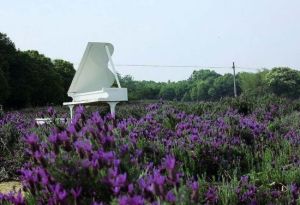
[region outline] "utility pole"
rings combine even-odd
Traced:
[[[232,65],[233,70],[233,74],[234,84],[234,97],[237,97],[236,83],[236,79],[235,70],[235,64],[233,61],[233,67]]]

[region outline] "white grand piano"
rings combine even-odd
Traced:
[[[73,106],[78,105],[93,104],[99,102],[105,102],[109,104],[111,113],[113,115],[115,115],[115,105],[121,101],[128,101],[128,95],[127,88],[121,88],[117,73],[113,62],[111,56],[114,50],[113,45],[109,43],[89,42],[87,46],[78,68],[68,91],[68,96],[72,97],[73,101],[71,102],[64,102],[63,105],[70,107],[71,120],[73,117]],[[111,87],[115,81],[118,87],[117,88]],[[110,69],[108,66],[108,62],[110,62]]]

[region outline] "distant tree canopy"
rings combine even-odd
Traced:
[[[194,101],[217,100],[223,97],[234,97],[233,84],[233,74],[228,74],[220,75],[214,71],[208,70],[199,70],[194,72],[188,80],[176,82],[157,83],[152,81],[135,81],[132,77],[128,76],[121,78],[121,84],[129,89],[129,98],[133,100],[144,99],[159,99],[183,101]],[[244,95],[263,95],[271,93],[281,96],[291,98],[299,98],[300,94],[300,72],[289,68],[274,68],[270,71],[265,69],[255,73],[242,72],[237,74],[236,79],[237,95],[243,94]]]
[[[17,108],[34,106],[57,105],[68,99],[67,92],[74,75],[75,71],[72,63],[60,59],[52,60],[37,51],[21,51],[16,49],[14,43],[4,34],[0,32],[0,103],[8,107]],[[233,74],[227,74],[222,75],[207,69],[194,71],[187,80],[176,82],[135,81],[130,75],[123,76],[119,76],[122,87],[128,88],[129,100],[145,100],[158,99],[182,101],[194,101],[217,100],[223,97],[229,97],[234,95],[233,90]],[[273,93],[277,95],[292,98],[299,98],[300,92],[300,72],[287,67],[280,67],[269,70],[263,70],[256,73],[241,72],[237,74],[236,79],[237,93],[245,95],[263,95],[267,93]]]
[[[272,92],[280,96],[298,98],[300,90],[300,76],[299,71],[293,70],[289,68],[285,67],[279,67],[273,69],[269,72],[266,75],[266,82]]]
[[[135,81],[130,77],[126,76],[126,86],[128,87],[131,99],[159,99],[183,101],[194,101],[217,100],[223,97],[227,97],[234,96],[233,85],[233,74],[228,74],[220,75],[214,71],[208,70],[199,70],[194,72],[188,80],[176,82],[158,83],[151,81]],[[291,98],[300,98],[300,71],[280,66],[279,68],[274,68],[270,70],[264,69],[255,73],[243,72],[237,74],[236,81],[237,93],[245,95],[263,95],[271,93],[280,96]],[[145,89],[151,90],[151,95],[147,94],[144,90]],[[124,78],[120,81],[122,82]]]
[[[62,60],[55,60],[53,61],[36,51],[21,51],[16,49],[12,41],[4,34],[0,33],[0,104],[3,104],[8,107],[17,108],[33,106],[41,106],[53,104],[61,104],[67,97],[66,93],[75,72],[72,64]]]

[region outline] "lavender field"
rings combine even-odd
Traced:
[[[1,113],[0,124],[0,181],[16,179],[22,182],[23,193],[0,194],[0,204],[84,204],[118,204],[122,205],[159,204],[299,204],[300,184],[300,102],[272,96],[256,98],[223,99],[217,102],[193,103],[166,102],[126,104],[118,107],[116,118],[103,114],[107,111],[102,109],[100,113],[77,107],[76,114],[71,122],[59,122],[54,119],[67,115],[61,108],[50,108],[44,114],[35,110]],[[33,118],[41,115],[52,118],[54,123],[37,126]]]

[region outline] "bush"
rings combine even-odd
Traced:
[[[20,169],[24,161],[24,146],[21,139],[27,134],[29,133],[29,129],[31,126],[31,120],[21,114],[17,112],[15,113],[10,113],[4,114],[0,119],[0,154],[1,152],[0,159],[0,181],[15,179],[17,178],[17,170]]]
[[[126,105],[120,106],[120,110],[126,117],[113,118],[109,115],[102,116],[98,111],[89,115],[82,107],[78,107],[75,117],[70,124],[59,124],[56,120],[53,124],[42,126],[35,130],[35,134],[25,134],[27,162],[21,170],[21,177],[24,189],[27,194],[26,203],[77,204],[149,204],[153,203],[170,204],[247,204],[251,203],[264,204],[269,202],[277,204],[294,204],[299,200],[300,186],[300,148],[300,131],[296,123],[290,123],[288,115],[297,120],[297,102],[270,96],[262,99],[248,99],[242,96],[238,99],[224,99],[219,102],[195,105],[160,102],[155,104],[145,105],[137,105],[138,114],[135,118],[124,110],[132,111]],[[191,111],[198,108],[202,108],[201,115],[182,111],[183,110]],[[51,117],[57,117],[57,113],[50,109]],[[16,198],[5,198],[4,201],[12,201]],[[246,107],[247,112],[238,110]],[[208,110],[203,109],[208,106]]]
[[[98,202],[107,203],[117,201],[121,204],[142,204],[147,201],[150,202],[157,200],[157,196],[162,201],[171,202],[177,198],[173,190],[182,183],[182,175],[176,171],[177,162],[172,155],[166,155],[163,161],[156,166],[152,165],[149,161],[141,163],[143,158],[139,150],[134,148],[134,144],[124,144],[115,137],[116,121],[108,115],[102,119],[98,113],[94,113],[90,119],[86,118],[81,107],[80,108],[72,122],[65,130],[61,131],[56,130],[47,138],[39,138],[33,134],[27,136],[25,140],[29,146],[28,153],[32,160],[21,170],[24,189],[33,195],[37,201],[45,203],[50,201],[55,204],[61,203],[66,204],[89,204]]]

